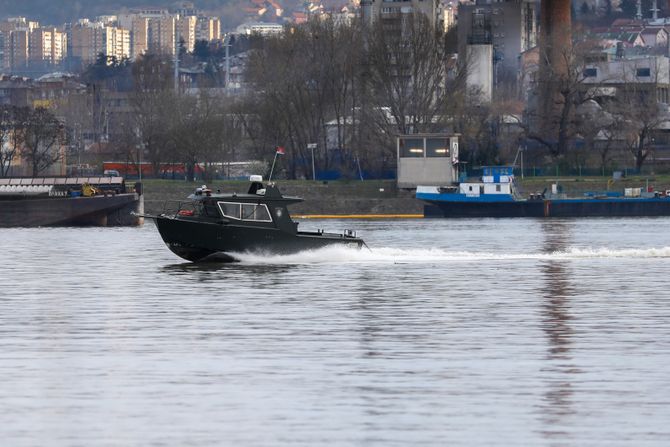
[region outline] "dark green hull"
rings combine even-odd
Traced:
[[[307,250],[311,250],[333,245],[340,245],[355,248],[362,248],[363,240],[355,237],[337,234],[304,232],[290,233],[277,228],[270,228],[266,226],[253,226],[246,224],[241,224],[206,222],[201,220],[172,217],[159,216],[154,218],[160,234],[169,249],[181,258],[194,262],[211,260],[222,261],[236,261],[234,254],[241,253],[276,254],[289,254]]]

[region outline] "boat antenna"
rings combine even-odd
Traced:
[[[277,158],[278,155],[284,155],[285,153],[285,149],[281,146],[277,146],[276,149],[271,169],[270,174],[268,179],[268,183],[271,182],[273,173]]]

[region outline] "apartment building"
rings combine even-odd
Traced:
[[[194,48],[196,39],[197,31],[197,16],[180,16],[177,21],[177,26],[178,38],[180,42],[183,42],[184,47],[188,52],[192,52]]]
[[[56,28],[50,27],[35,28],[30,34],[29,39],[29,63],[41,65],[50,64],[57,64],[61,62],[65,56],[67,51],[67,34]]]
[[[221,22],[219,18],[213,17],[197,16],[196,33],[196,40],[204,40],[208,41],[217,40],[221,38]]]
[[[83,64],[89,64],[94,62],[100,54],[110,57],[115,57],[119,60],[130,57],[130,33],[128,30],[114,26],[110,26],[100,22],[91,22],[86,19],[82,19],[70,29],[70,54],[72,57],[79,58]]]
[[[361,15],[363,22],[369,25],[379,20],[387,21],[387,22],[400,20],[404,15],[420,13],[425,15],[433,26],[437,26],[439,22],[442,22],[440,15],[442,11],[442,6],[439,0],[361,0],[360,4],[361,10]]]
[[[39,27],[39,23],[27,20],[23,17],[16,17],[0,22],[0,50],[2,54],[0,62],[0,68],[6,71],[10,71],[15,67],[25,68],[29,62],[30,36],[32,30]]]
[[[178,15],[172,14],[166,9],[162,8],[135,8],[126,13],[119,15],[119,25],[123,28],[130,30],[132,45],[132,51],[133,59],[147,52],[174,55],[177,47],[176,35],[179,30]]]

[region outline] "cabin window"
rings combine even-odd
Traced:
[[[224,216],[232,219],[248,221],[268,222],[272,222],[268,208],[265,204],[245,204],[229,202],[218,202],[219,208]]]
[[[271,222],[272,220],[266,205],[262,204],[261,205],[251,204],[242,204],[242,220],[260,221],[267,222]]]
[[[241,215],[240,214],[240,203],[218,202],[218,205],[223,215],[226,217],[239,220]]]
[[[650,68],[637,68],[636,72],[636,76],[639,77],[651,77]]]
[[[496,185],[496,192],[501,192],[501,185],[497,184],[499,185]]]

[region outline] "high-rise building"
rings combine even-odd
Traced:
[[[220,19],[215,17],[210,17],[200,16],[197,18],[196,33],[196,40],[204,40],[208,41],[217,40],[221,38],[221,24]]]
[[[360,4],[361,10],[361,14],[363,22],[369,25],[378,20],[396,21],[401,19],[405,15],[420,13],[425,15],[434,27],[440,20],[439,16],[441,9],[440,0],[397,0],[389,1],[361,0]]]
[[[53,36],[52,29],[46,28],[39,28],[32,31],[29,38],[29,59],[31,63],[44,64],[49,64],[53,63],[53,56],[52,52],[53,46]]]
[[[22,28],[11,31],[6,42],[8,49],[6,53],[9,70],[19,69],[27,67],[29,59],[30,37],[30,30],[27,28]]]
[[[125,29],[113,26],[109,26],[99,22],[90,22],[85,19],[80,21],[70,29],[70,40],[71,56],[81,59],[82,63],[88,64],[94,62],[101,53],[107,57],[115,57],[119,60],[130,57],[130,32]]]
[[[3,53],[0,61],[0,69],[10,71],[16,68],[21,69],[25,68],[29,62],[30,40],[30,35],[33,30],[39,27],[39,23],[27,20],[23,17],[16,17],[0,22],[0,51]]]
[[[148,37],[149,51],[156,54],[174,55],[176,53],[177,43],[176,37],[177,27],[177,16],[171,15],[164,15],[157,18],[151,18],[149,21],[149,30]]]
[[[131,10],[127,13],[119,15],[119,23],[121,27],[131,30],[131,43],[133,59],[147,52],[162,54],[174,55],[176,50],[176,35],[178,28],[178,15],[171,14],[167,9],[161,8],[139,8]]]
[[[180,16],[177,22],[177,28],[179,42],[183,42],[184,47],[188,52],[192,52],[194,48],[196,39],[196,34],[197,16]]]

